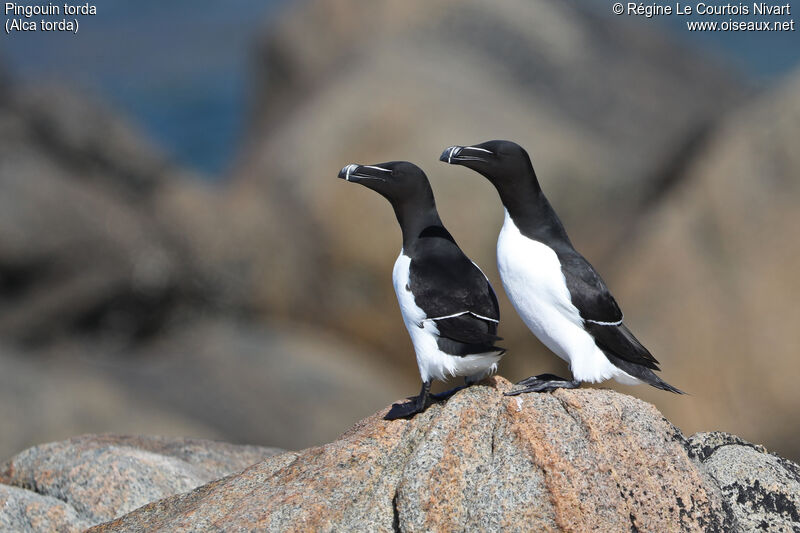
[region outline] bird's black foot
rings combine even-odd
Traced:
[[[409,402],[393,404],[390,410],[384,417],[385,420],[395,420],[401,418],[408,418],[412,417],[416,414],[425,411],[431,404],[430,385],[430,381],[422,383],[422,388],[419,395],[411,398]]]
[[[513,389],[503,394],[507,396],[512,396],[532,392],[549,392],[560,388],[571,389],[580,387],[580,381],[576,380],[569,380],[550,374],[542,374],[537,376],[533,376],[516,383]]]

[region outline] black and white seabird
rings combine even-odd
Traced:
[[[657,388],[677,393],[683,393],[659,378],[653,370],[659,370],[658,362],[624,325],[622,312],[600,276],[583,256],[574,249],[562,224],[541,189],[527,152],[514,142],[494,140],[471,146],[453,146],[446,149],[440,157],[441,161],[465,166],[483,175],[496,187],[505,210],[505,220],[497,242],[498,267],[504,288],[515,309],[528,327],[550,350],[569,363],[573,376],[572,381],[549,374],[534,376],[520,382],[509,394],[550,391],[559,388],[576,388],[583,382],[600,382],[612,378],[623,384],[647,383]]]
[[[431,403],[430,385],[433,379],[445,380],[452,376],[464,376],[467,386],[494,372],[505,350],[493,344],[500,338],[496,335],[499,321],[499,310],[496,296],[486,276],[461,250],[443,225],[437,211],[432,190],[424,172],[412,163],[401,161],[369,165],[348,164],[339,173],[337,177],[369,187],[390,201],[402,231],[403,246],[393,268],[393,282],[404,322],[413,343],[422,382],[420,394],[407,403],[393,405],[385,418],[389,420],[411,416],[425,410]],[[433,396],[438,399],[446,396]]]

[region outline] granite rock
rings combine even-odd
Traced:
[[[0,483],[0,531],[20,533],[29,532],[44,532],[71,533],[81,531],[91,524],[80,517],[72,506],[54,497],[41,495],[29,490],[6,485]]]
[[[800,532],[800,468],[797,464],[767,452],[762,446],[753,444],[733,435],[716,432],[695,434],[689,439],[690,449],[702,462],[707,471],[720,487],[732,510],[739,526],[743,531]]]
[[[1,526],[14,531],[75,531],[91,525],[94,532],[207,531],[618,531],[795,532],[800,524],[800,467],[738,437],[723,433],[700,433],[687,439],[649,403],[613,391],[587,388],[511,397],[502,395],[512,385],[497,376],[460,392],[410,420],[383,421],[388,407],[363,420],[330,444],[294,452],[230,445],[209,441],[147,437],[87,436],[29,449],[0,467]]]
[[[0,466],[0,485],[7,503],[3,506],[0,522],[13,530],[24,531],[71,530],[108,520],[131,511],[149,502],[191,489],[234,472],[280,452],[276,449],[251,446],[241,446],[202,440],[104,435],[75,437],[66,441],[42,445],[26,450]]]
[[[520,531],[558,530],[571,531],[730,531],[736,526],[718,487],[687,450],[684,438],[654,407],[639,400],[610,391],[588,389],[515,397],[501,395],[511,385],[503,378],[492,378],[409,420],[384,421],[382,411],[360,422],[336,441],[324,446],[272,457],[241,472],[189,492],[152,503],[93,531],[221,531],[233,526],[242,531],[450,531],[459,530]]]

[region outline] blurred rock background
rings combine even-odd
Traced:
[[[344,163],[410,159],[428,171],[445,224],[500,290],[493,253],[503,211],[492,188],[472,172],[438,163],[438,153],[448,145],[508,137],[528,148],[544,188],[577,246],[600,269],[626,313],[627,323],[663,364],[663,377],[691,394],[678,398],[650,388],[605,384],[651,401],[687,434],[702,430],[727,430],[793,459],[800,458],[800,389],[791,382],[800,374],[800,313],[794,297],[800,293],[800,153],[800,49],[796,35],[761,37],[762,56],[738,63],[732,35],[711,51],[682,30],[643,19],[613,18],[604,4],[542,0],[395,2],[365,4],[354,0],[317,0],[268,4],[241,0],[219,7],[178,2],[172,15],[149,7],[101,6],[77,36],[4,36],[0,90],[0,457],[29,446],[86,432],[162,434],[296,448],[329,441],[352,423],[402,396],[417,392],[417,371],[389,278],[401,241],[391,209],[379,196],[334,179]],[[500,291],[503,344],[510,349],[500,371],[511,379],[566,368],[527,332]],[[173,19],[180,10],[193,14],[182,24]]]

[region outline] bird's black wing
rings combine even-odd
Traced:
[[[572,302],[578,310],[583,320],[598,323],[610,324],[621,323],[623,315],[616,301],[609,291],[603,280],[588,261],[576,252],[570,253],[558,254]]]
[[[659,370],[658,362],[652,355],[636,338],[624,324],[613,326],[600,325],[590,322],[585,322],[584,327],[593,337],[598,347],[606,353],[629,362],[637,364],[655,370]],[[613,364],[615,361],[610,359]]]
[[[575,305],[584,321],[584,327],[593,337],[598,347],[605,352],[623,360],[653,369],[658,371],[657,361],[622,322],[623,315],[616,301],[599,275],[589,263],[577,251],[559,257],[573,305]]]
[[[488,280],[478,267],[464,255],[449,235],[443,236],[435,234],[418,239],[409,270],[409,283],[416,303],[436,325],[439,332],[439,348],[453,355],[464,355],[499,350],[493,343],[500,339],[496,334],[499,318],[499,308],[496,296]]]
[[[496,335],[497,323],[474,315],[470,313],[466,313],[455,317],[439,318],[433,318],[440,335],[456,341],[471,344],[490,344],[502,338]]]

